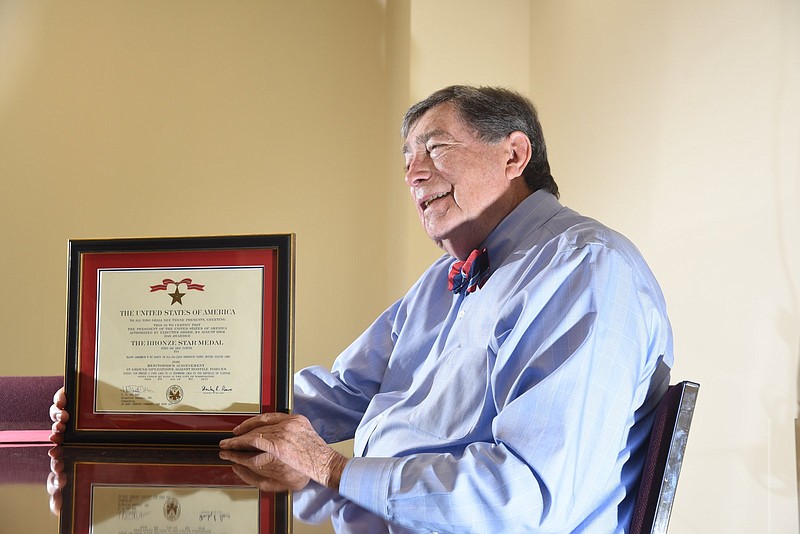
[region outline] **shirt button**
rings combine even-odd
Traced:
[[[465,311],[464,310],[460,310],[457,315],[458,320],[459,319],[462,319],[464,317],[465,313]]]

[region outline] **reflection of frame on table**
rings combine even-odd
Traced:
[[[120,443],[217,444],[238,423],[258,413],[291,409],[291,383],[294,252],[292,235],[255,235],[251,236],[85,240],[70,240],[66,385],[70,418],[64,437],[64,443]]]
[[[203,526],[208,530],[215,526],[226,532],[255,532],[280,534],[289,531],[289,496],[287,492],[273,493],[263,492],[243,482],[235,473],[231,464],[219,459],[217,450],[176,448],[164,449],[152,448],[146,449],[69,447],[63,458],[68,483],[62,492],[63,501],[60,519],[60,532],[69,533],[101,532],[100,526],[109,531],[133,530],[140,523],[151,528],[155,525],[183,529]],[[125,529],[116,527],[124,522]]]

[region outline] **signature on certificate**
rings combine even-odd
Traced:
[[[127,385],[123,387],[123,391],[130,394],[139,395],[146,393],[150,393],[153,391],[148,386],[142,385]]]
[[[202,385],[201,392],[206,393],[221,393],[230,392],[234,389],[225,385]]]

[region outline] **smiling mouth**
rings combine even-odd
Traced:
[[[428,208],[431,203],[450,194],[449,192],[445,192],[435,195],[428,199],[423,202],[422,205],[423,210]]]

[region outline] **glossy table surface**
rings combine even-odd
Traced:
[[[258,533],[409,532],[388,524],[330,491],[312,483],[295,491],[274,491],[281,485],[266,475],[274,473],[268,470],[258,471],[221,459],[217,449],[169,449],[122,447],[91,448],[81,447],[54,447],[44,444],[0,443],[0,531],[4,534],[28,533],[97,534]]]

